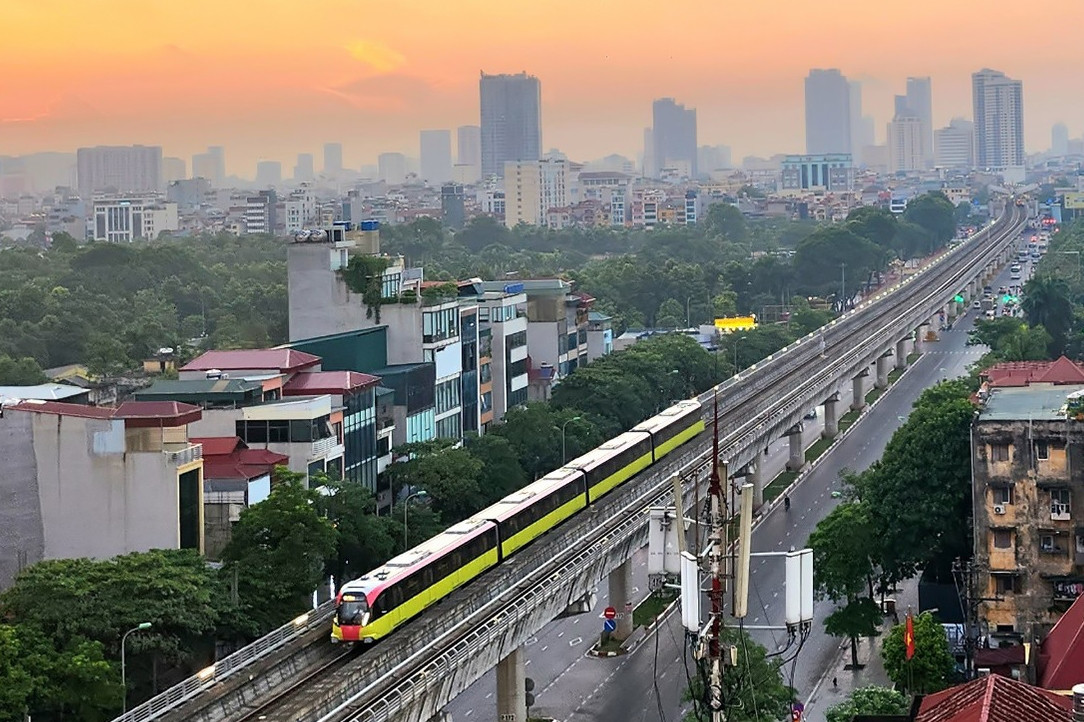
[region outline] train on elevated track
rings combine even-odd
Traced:
[[[536,481],[360,577],[343,585],[337,596],[331,632],[332,642],[373,642],[389,634],[399,626],[589,506],[706,429],[699,401],[682,401]]]

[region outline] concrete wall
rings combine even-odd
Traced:
[[[0,519],[0,589],[8,587],[21,567],[40,561],[44,556],[44,530],[37,484],[37,462],[31,440],[31,420],[33,415],[23,412],[7,411],[0,421]]]
[[[123,422],[8,410],[0,424],[0,458],[5,459],[0,480],[0,537],[4,551],[0,558],[0,586],[7,586],[18,566],[46,559],[87,557],[106,558],[130,552],[179,547],[179,501],[178,468],[160,451],[125,453]]]
[[[293,341],[355,330],[375,325],[373,321],[366,318],[366,309],[359,294],[351,293],[331,266],[332,253],[337,251],[330,245],[317,243],[288,243],[288,255],[289,339]]]

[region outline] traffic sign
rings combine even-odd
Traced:
[[[604,615],[605,619],[610,620],[614,620],[616,617],[616,609],[613,607],[607,607],[604,611]]]
[[[606,619],[604,622],[604,631],[610,633],[614,632],[616,629],[616,621],[612,619]]]

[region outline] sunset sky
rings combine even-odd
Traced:
[[[653,0],[450,0],[0,0],[0,156],[101,144],[154,143],[187,160],[208,145],[226,145],[228,172],[251,177],[258,159],[281,160],[288,176],[298,152],[317,153],[325,141],[342,141],[346,165],[358,168],[388,149],[418,155],[418,130],[478,123],[478,74],[527,70],[541,79],[544,148],[558,148],[584,161],[615,152],[635,157],[640,151],[653,97],[670,96],[698,109],[699,143],[732,145],[734,158],[804,150],[803,79],[810,67],[839,67],[847,77],[864,81],[864,111],[875,116],[878,140],[883,142],[894,93],[903,93],[907,75],[932,75],[934,126],[943,127],[952,116],[971,116],[970,73],[987,66],[1024,81],[1026,142],[1029,152],[1049,148],[1051,124],[1066,121],[1072,138],[1084,134],[1084,97],[1079,44],[1068,39],[1084,18],[1083,0],[1046,0],[1040,4],[1002,0],[920,0],[890,4],[868,0],[717,0],[666,4]]]

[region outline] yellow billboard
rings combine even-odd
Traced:
[[[715,318],[714,325],[718,332],[723,333],[730,333],[736,331],[755,329],[757,326],[755,315],[736,317]]]
[[[1084,210],[1084,192],[1078,191],[1068,192],[1064,193],[1063,206],[1064,209],[1079,210]]]

